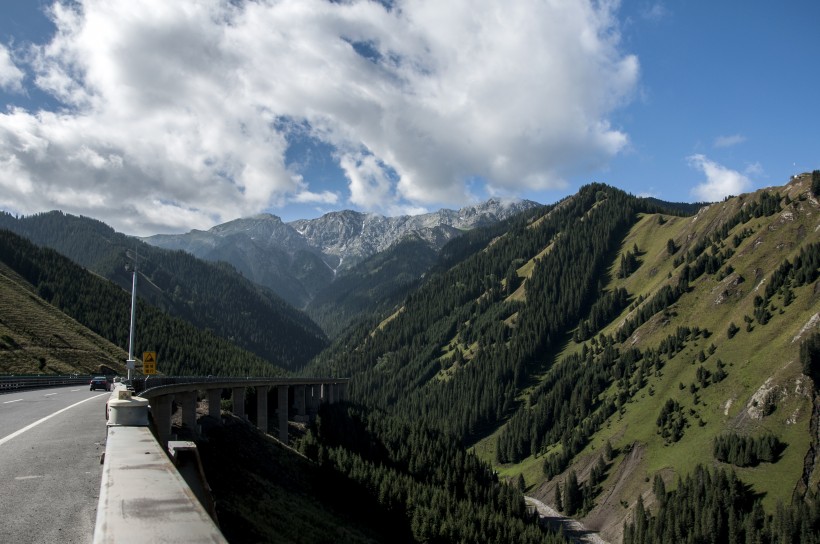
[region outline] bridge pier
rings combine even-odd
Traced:
[[[241,419],[246,419],[244,403],[245,405],[245,387],[243,386],[241,387],[236,387],[232,388],[232,397],[233,411],[234,415]]]
[[[257,410],[257,428],[263,433],[267,433],[268,429],[268,396],[269,386],[264,385],[256,386]]]
[[[321,386],[314,385],[310,385],[310,391],[311,395],[309,403],[309,412],[312,417],[317,415],[319,408],[321,400]]]
[[[179,393],[175,395],[176,400],[180,403],[182,414],[182,425],[192,431],[196,433],[197,422],[196,410],[197,402],[197,394],[196,390],[191,392]]]
[[[298,385],[294,387],[294,406],[295,412],[297,416],[304,416],[307,414],[306,409],[306,392],[307,386],[303,385]]]
[[[171,416],[173,395],[163,395],[150,400],[151,414],[155,424],[159,443],[166,449],[171,433]]]
[[[221,421],[221,397],[222,389],[207,389],[209,408],[209,416],[216,418],[217,420]]]
[[[278,410],[279,440],[286,444],[288,443],[288,395],[289,385],[278,385]]]

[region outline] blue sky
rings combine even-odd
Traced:
[[[393,215],[456,208],[492,197],[554,202],[592,181],[605,182],[636,194],[676,201],[703,201],[786,183],[792,174],[820,168],[820,42],[817,38],[820,3],[812,1],[778,2],[605,1],[597,2],[492,1],[332,2],[317,0],[168,2],[163,0],[65,2],[0,0],[0,208],[21,215],[56,209],[97,218],[126,233],[140,235],[203,229],[239,217],[267,211],[288,220],[313,217],[341,208]]]

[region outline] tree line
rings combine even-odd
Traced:
[[[804,499],[795,501],[789,506],[779,502],[773,514],[766,514],[758,496],[732,472],[721,468],[713,470],[699,464],[690,475],[678,480],[674,491],[667,492],[664,485],[655,485],[658,508],[654,515],[646,509],[640,495],[631,520],[624,525],[623,544],[647,544],[677,542],[717,542],[729,544],[758,543],[763,544],[812,544],[820,542],[820,501],[816,493],[808,493]]]
[[[471,453],[465,451],[457,437],[417,422],[410,422],[386,413],[346,403],[322,406],[316,423],[299,444],[301,451],[325,468],[342,474],[365,487],[401,528],[396,532],[411,534],[413,542],[487,542],[566,543],[564,537],[540,527],[535,516],[528,512],[521,493],[515,486],[500,482],[490,467]]]

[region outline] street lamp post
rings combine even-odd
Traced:
[[[135,335],[136,301],[137,277],[137,266],[135,261],[132,284],[131,311],[129,342],[129,353],[127,363],[127,379],[130,384],[132,378],[132,372],[135,368],[134,351]]]

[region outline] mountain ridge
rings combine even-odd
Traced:
[[[81,266],[115,282],[124,290],[131,291],[133,264],[139,258],[138,297],[143,298],[155,307],[182,318],[203,330],[208,330],[280,366],[292,370],[304,366],[327,342],[325,335],[313,321],[269,290],[252,282],[227,263],[202,261],[188,253],[154,247],[115,231],[100,221],[58,212],[50,212],[17,218],[0,212],[0,227],[27,238],[38,245],[55,249]],[[271,327],[280,334],[267,334]]]
[[[617,542],[640,497],[653,510],[653,476],[660,477],[668,488],[700,466],[732,467],[712,457],[712,442],[727,432],[726,440],[759,439],[768,428],[785,447],[774,461],[733,469],[762,498],[765,511],[772,516],[778,501],[788,501],[798,489],[818,491],[820,472],[808,455],[818,447],[809,430],[816,390],[797,365],[801,342],[818,330],[820,205],[812,176],[805,173],[786,184],[730,198],[701,208],[694,216],[678,217],[605,185],[586,186],[528,223],[495,237],[490,244],[471,247],[469,256],[426,280],[390,317],[345,333],[312,364],[314,373],[329,367],[352,376],[351,397],[365,399],[368,406],[452,432],[494,468],[544,502],[556,506],[556,490],[576,492],[567,514],[576,515]],[[601,458],[609,443],[613,454]]]
[[[330,285],[339,274],[344,274],[366,259],[393,246],[407,237],[417,238],[436,251],[467,230],[501,221],[523,211],[541,206],[531,200],[507,201],[491,199],[483,203],[454,210],[443,209],[436,212],[413,216],[407,215],[391,217],[349,210],[330,212],[315,219],[305,219],[286,222],[273,214],[260,214],[227,222],[213,227],[207,231],[194,230],[180,235],[156,235],[142,238],[149,244],[168,249],[180,249],[207,260],[226,260],[255,282],[271,289],[297,308],[304,308],[319,291]]]

